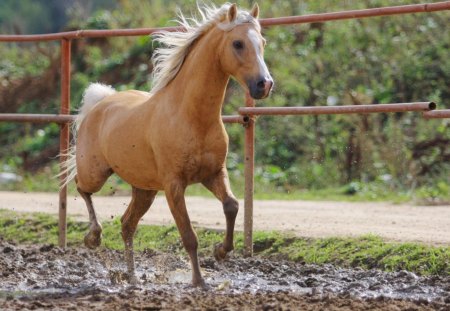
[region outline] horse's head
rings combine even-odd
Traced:
[[[259,7],[255,4],[253,8],[249,13],[238,11],[236,5],[230,5],[225,20],[219,26],[224,32],[224,34],[220,49],[222,51],[220,61],[224,71],[234,77],[242,86],[248,90],[252,98],[257,99],[261,99],[268,96],[273,86],[273,80],[264,61],[264,52],[265,40],[261,34],[261,29],[257,20],[259,13]]]

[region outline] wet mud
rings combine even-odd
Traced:
[[[219,263],[210,257],[200,260],[203,274],[211,289],[205,291],[190,287],[190,264],[186,259],[177,255],[148,250],[136,254],[137,275],[140,281],[138,285],[128,285],[122,252],[103,249],[94,251],[83,248],[71,248],[63,249],[50,245],[16,245],[0,240],[0,310],[36,310],[49,309],[72,310],[239,310],[450,310],[450,276],[421,277],[406,271],[387,273],[376,270],[344,269],[328,265],[318,266],[273,259],[232,257],[227,261]]]

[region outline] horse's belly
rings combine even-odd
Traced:
[[[162,190],[163,188],[161,182],[150,173],[151,168],[147,167],[131,168],[123,168],[117,167],[112,169],[116,174],[129,184],[137,188],[147,190]],[[143,172],[150,172],[147,174],[143,174]]]
[[[112,170],[126,182],[135,187],[146,190],[161,190],[162,186],[157,174],[157,167],[154,160],[153,154],[146,148],[140,148],[137,142],[133,142],[131,139],[126,142],[122,142],[122,144],[116,144],[112,143],[105,153],[105,156]]]

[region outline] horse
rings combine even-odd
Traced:
[[[183,245],[190,259],[193,287],[208,287],[201,275],[197,254],[198,240],[187,213],[184,195],[187,186],[196,183],[201,183],[221,201],[226,220],[226,230],[223,242],[215,246],[214,255],[217,260],[223,260],[233,248],[233,232],[239,205],[231,190],[226,165],[226,157],[228,149],[228,137],[221,119],[221,110],[229,77],[234,77],[253,99],[262,99],[269,95],[274,83],[264,60],[264,49],[265,43],[258,20],[259,8],[256,3],[249,12],[238,9],[236,5],[227,3],[218,8],[208,6],[198,7],[202,19],[186,18],[180,13],[178,22],[184,31],[157,33],[154,38],[160,45],[152,57],[154,66],[153,85],[150,92],[131,90],[117,92],[111,87],[98,83],[90,84],[84,92],[82,105],[75,121],[75,143],[70,149],[66,164],[67,177],[65,184],[74,178],[79,193],[86,203],[89,215],[90,227],[83,241],[88,248],[97,248],[101,243],[102,226],[97,218],[91,196],[100,190],[110,176],[115,173],[132,186],[132,199],[121,219],[124,254],[130,283],[136,283],[133,249],[133,239],[139,220],[149,209],[158,191],[164,191],[170,210],[180,234]]]

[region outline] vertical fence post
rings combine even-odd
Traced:
[[[251,116],[245,129],[244,162],[245,189],[244,200],[244,257],[251,257],[253,254],[253,205],[254,183],[254,156],[255,134],[255,127],[254,120]],[[254,107],[255,103],[248,92],[246,94],[246,107]]]
[[[70,77],[71,55],[71,42],[68,38],[61,40],[61,101],[60,114],[70,114]],[[65,186],[60,188],[59,197],[59,222],[58,226],[59,230],[59,234],[58,243],[60,247],[66,247],[66,235],[67,223],[66,219],[67,215],[67,186]],[[63,123],[60,127],[60,170],[63,170],[62,164],[66,159],[69,146],[69,123]],[[62,184],[68,174],[62,174],[60,183]]]

